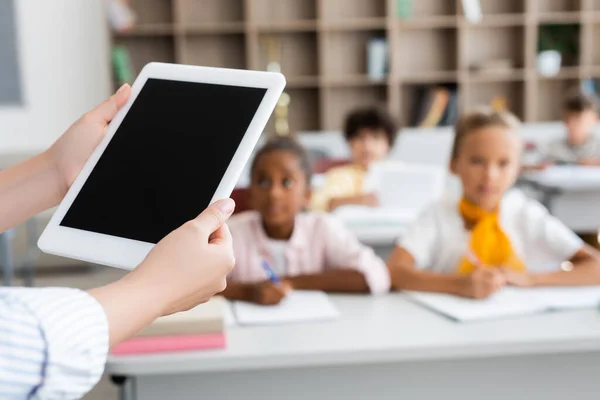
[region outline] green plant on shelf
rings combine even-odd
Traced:
[[[552,50],[558,51],[561,55],[563,61],[563,65],[572,65],[576,64],[579,56],[579,37],[580,25],[576,24],[551,24],[549,25],[543,25],[539,27],[538,42],[538,53],[545,51]]]

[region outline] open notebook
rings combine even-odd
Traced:
[[[431,309],[458,321],[474,321],[529,314],[555,310],[559,310],[597,307],[600,302],[600,286],[587,286],[583,287],[561,288],[556,287],[524,289],[518,288],[506,288],[487,299],[477,300],[462,298],[451,295],[409,291],[405,292],[412,300]]]
[[[232,308],[236,321],[240,325],[269,325],[328,320],[334,319],[339,316],[339,312],[324,292],[316,291],[291,291],[279,305],[269,306],[264,306],[238,301],[234,302]]]
[[[348,226],[357,226],[407,225],[413,222],[423,208],[441,196],[445,188],[446,176],[445,169],[438,166],[402,163],[397,161],[388,160],[375,163],[371,166],[363,184],[363,191],[376,193],[381,206],[376,208],[354,205],[342,206],[335,210],[334,214]]]

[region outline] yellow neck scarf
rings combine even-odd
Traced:
[[[486,267],[499,268],[507,268],[519,271],[526,271],[525,266],[515,253],[509,239],[501,227],[499,221],[499,209],[489,212],[470,202],[463,197],[459,204],[459,211],[461,215],[466,222],[474,224],[471,233],[470,250],[477,259]],[[465,256],[459,263],[457,270],[458,274],[470,274],[476,267],[473,263],[473,257]]]

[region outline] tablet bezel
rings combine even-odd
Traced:
[[[135,100],[148,79],[152,78],[179,81],[262,88],[267,90],[210,202],[229,197],[264,129],[285,86],[285,77],[278,73],[158,63],[150,63],[145,66],[131,87],[131,95],[128,101],[120,110],[108,126],[106,135],[90,156],[51,219],[38,241],[39,248],[47,253],[104,265],[131,270],[141,263],[155,244],[130,239],[61,226],[60,223],[75,199]]]

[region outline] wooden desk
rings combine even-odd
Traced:
[[[600,388],[600,313],[596,310],[541,314],[528,317],[467,324],[457,323],[412,303],[399,293],[380,297],[356,296],[332,296],[342,315],[338,321],[265,327],[229,328],[227,350],[165,355],[109,358],[107,374],[127,377],[122,396],[128,399],[233,399],[262,400],[272,398],[299,399],[450,399],[473,400],[528,399],[562,400],[566,398],[597,399]]]

